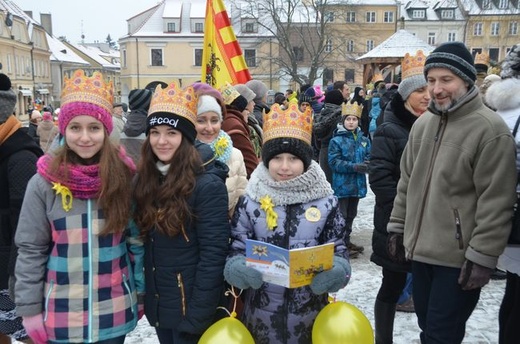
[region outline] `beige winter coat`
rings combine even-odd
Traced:
[[[39,137],[39,142],[41,149],[46,153],[59,131],[56,125],[51,121],[46,120],[40,122],[37,128],[37,134]]]
[[[247,185],[247,175],[243,156],[240,150],[233,147],[231,155],[227,163],[229,170],[228,177],[226,180],[226,186],[228,191],[229,205],[229,213],[230,217],[233,215],[235,207],[238,201],[239,197],[245,193],[245,189]]]

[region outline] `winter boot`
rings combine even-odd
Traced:
[[[375,322],[375,344],[393,344],[393,335],[394,319],[396,311],[396,303],[387,303],[376,299],[375,306],[374,314]]]

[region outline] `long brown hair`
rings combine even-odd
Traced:
[[[145,239],[154,226],[157,231],[165,235],[173,237],[182,232],[185,236],[184,225],[192,216],[188,203],[188,199],[194,189],[197,175],[202,170],[202,162],[199,154],[195,147],[183,137],[180,145],[176,151],[165,176],[160,173],[156,166],[157,159],[152,150],[149,136],[142,145],[141,158],[138,170],[138,178],[134,190],[135,208],[134,219],[141,232],[141,236]]]
[[[93,158],[91,163],[99,163],[99,171],[101,183],[101,188],[98,200],[99,208],[103,210],[103,214],[105,219],[105,225],[100,234],[102,236],[114,233],[120,233],[124,231],[131,217],[131,185],[133,174],[131,170],[120,157],[119,149],[113,145],[109,138],[108,132],[105,129],[105,135],[103,144],[100,150]],[[67,165],[81,164],[85,164],[85,160],[80,157],[65,144],[65,145],[56,151],[56,154],[50,165],[50,170],[65,180],[68,180]],[[60,166],[66,167],[61,170]],[[64,172],[60,174],[60,170]]]

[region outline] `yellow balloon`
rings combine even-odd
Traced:
[[[224,343],[229,344],[256,344],[252,336],[245,326],[237,319],[233,317],[227,317],[218,321],[207,329],[199,340],[198,344],[220,344]]]
[[[315,320],[312,331],[312,344],[374,344],[374,334],[370,323],[366,316],[356,307],[346,302],[337,302],[329,304],[321,310]]]

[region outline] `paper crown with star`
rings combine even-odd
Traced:
[[[409,77],[416,75],[423,75],[424,71],[424,66],[426,57],[422,50],[418,50],[415,55],[413,55],[406,53],[401,63],[401,79],[403,80]]]
[[[157,85],[151,100],[147,120],[147,134],[152,127],[159,125],[168,125],[180,131],[193,143],[196,136],[195,124],[197,120],[197,108],[198,98],[193,87],[189,86],[183,89],[179,88],[176,83],[172,83],[163,89],[161,85]]]
[[[490,64],[490,55],[485,52],[479,53],[477,52],[475,56],[474,64],[477,65],[477,64],[481,64],[487,66],[491,65]]]
[[[350,103],[350,101],[346,102],[348,103],[343,103],[342,106],[342,110],[341,112],[342,116],[346,116],[351,115],[361,118],[362,111],[363,109],[363,105],[356,102]]]
[[[81,115],[86,115],[91,116],[102,122],[109,133],[112,131],[113,126],[111,114],[112,115],[114,91],[112,81],[105,81],[102,73],[98,72],[94,72],[91,76],[87,76],[84,71],[80,69],[73,72],[70,78],[65,75],[61,96],[61,102],[58,126],[61,133],[65,134],[65,129],[72,118]]]
[[[376,82],[383,81],[384,81],[384,78],[382,74],[380,73],[375,73],[372,78],[372,81],[371,81],[374,85]]]
[[[234,100],[240,96],[240,93],[236,90],[237,89],[233,86],[228,82],[220,88],[220,92],[224,100],[224,103],[228,105],[232,104]]]

